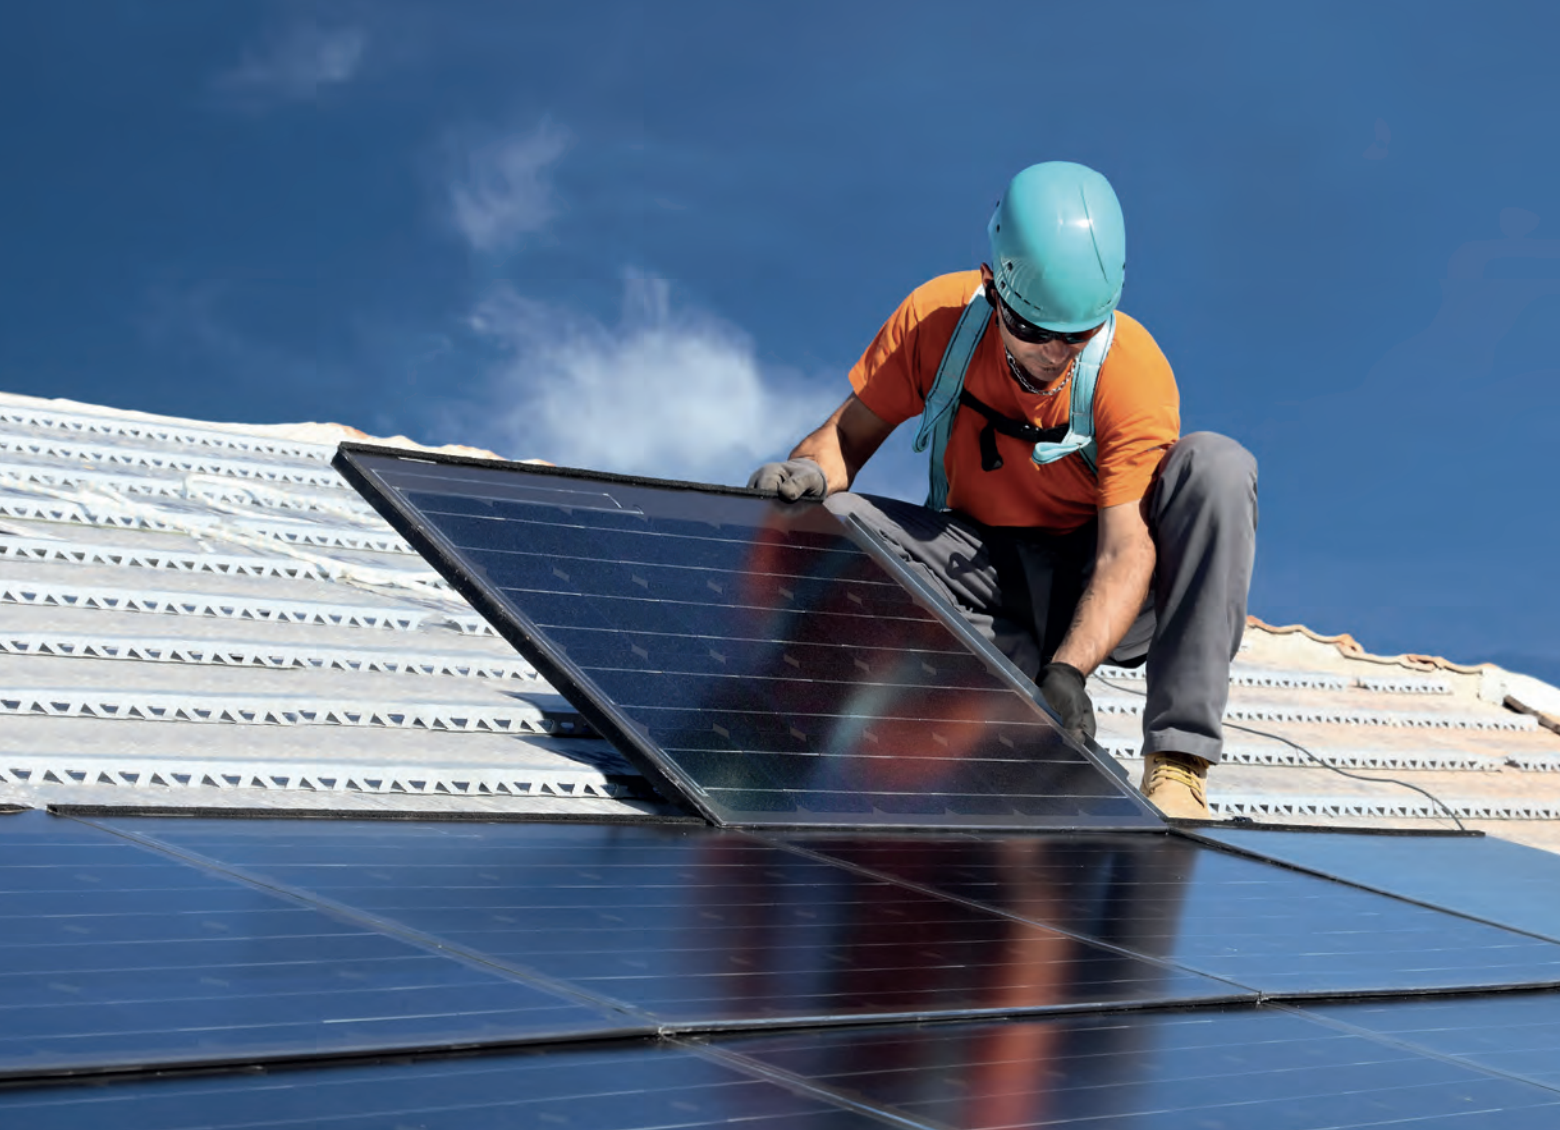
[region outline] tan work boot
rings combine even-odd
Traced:
[[[1145,760],[1142,790],[1144,797],[1165,816],[1170,818],[1207,820],[1212,818],[1206,801],[1205,784],[1209,762],[1192,755],[1172,752],[1149,753]]]

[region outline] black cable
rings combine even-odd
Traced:
[[[1446,813],[1460,831],[1466,832],[1467,828],[1452,808],[1424,787],[1391,776],[1373,777],[1352,773],[1328,762],[1297,742],[1284,736],[1228,721],[1223,723],[1226,728],[1233,729],[1280,742],[1294,748],[1320,766],[1347,778],[1372,783],[1384,783],[1395,784],[1419,792]],[[1096,673],[1092,677],[1109,687],[1146,698],[1148,694],[1135,688],[1121,686]]]

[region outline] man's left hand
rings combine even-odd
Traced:
[[[1092,705],[1085,687],[1085,676],[1080,670],[1067,663],[1052,662],[1042,669],[1038,685],[1043,698],[1061,719],[1062,728],[1081,744],[1085,744],[1095,738],[1097,727]]]
[[[751,489],[773,492],[786,502],[804,499],[823,500],[828,494],[827,477],[817,462],[804,456],[781,462],[767,463],[753,473],[747,485]]]

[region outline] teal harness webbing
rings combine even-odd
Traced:
[[[945,510],[948,488],[944,457],[953,422],[959,406],[968,365],[990,321],[991,308],[983,293],[977,292],[964,310],[942,358],[931,390],[927,397],[912,450],[919,453],[930,448],[928,508]],[[1096,447],[1094,439],[1093,399],[1099,372],[1113,341],[1116,317],[1113,313],[1099,332],[1093,336],[1074,362],[1067,431],[1063,438],[1055,442],[1041,441],[1034,444],[1032,458],[1037,465],[1050,464],[1077,452],[1093,473],[1096,469]]]

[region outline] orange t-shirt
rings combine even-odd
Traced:
[[[1033,462],[1031,445],[999,433],[996,440],[1004,465],[992,473],[982,470],[978,437],[987,422],[971,408],[958,409],[945,454],[949,507],[987,525],[1027,527],[1064,532],[1084,526],[1102,508],[1135,501],[1145,496],[1165,452],[1179,437],[1179,396],[1171,366],[1143,325],[1118,311],[1114,341],[1097,378],[1094,407],[1098,475],[1092,474],[1079,453],[1044,466]],[[979,271],[965,271],[935,278],[914,290],[887,321],[849,376],[858,398],[876,415],[894,426],[920,413],[962,312],[980,285]],[[1044,428],[1064,424],[1070,416],[1070,386],[1055,396],[1027,395],[1008,372],[999,332],[989,325],[970,360],[964,387],[997,412]]]

